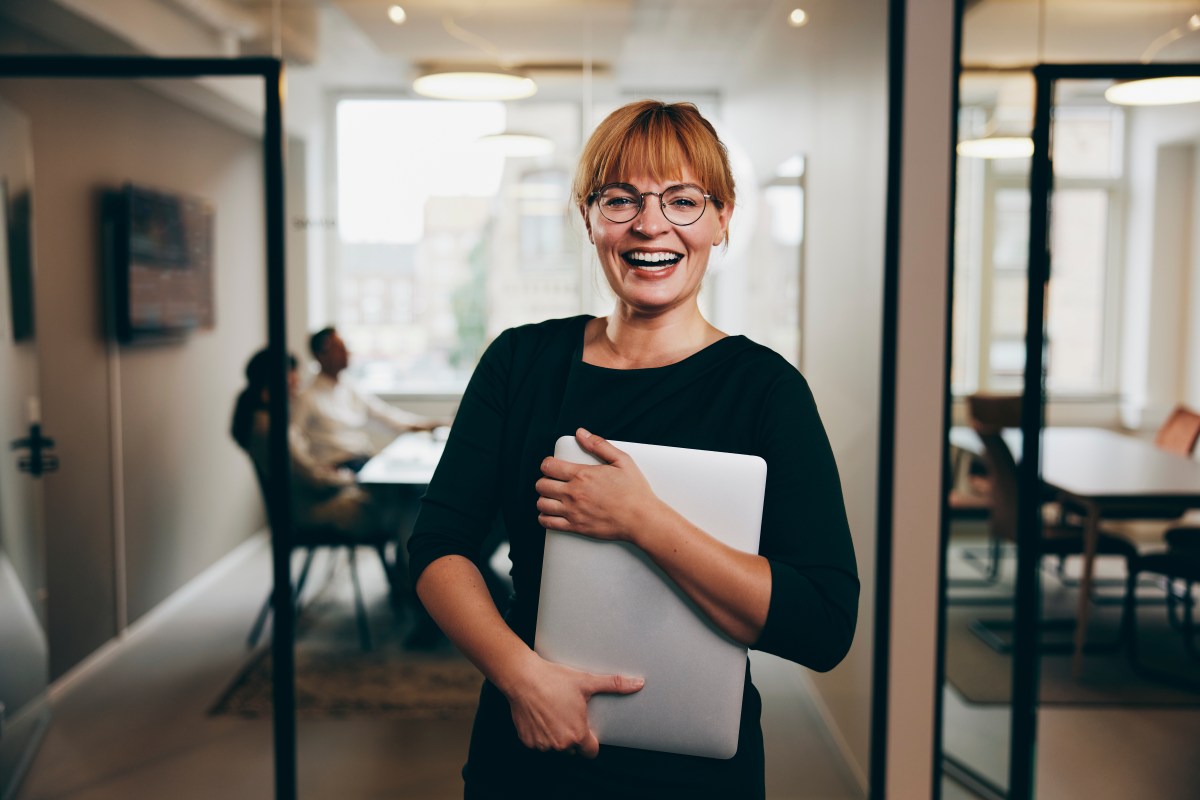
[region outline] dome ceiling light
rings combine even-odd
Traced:
[[[1200,102],[1200,77],[1193,76],[1189,77],[1177,76],[1119,82],[1114,84],[1105,91],[1105,99],[1111,103],[1126,106],[1151,106],[1170,105]]]
[[[537,91],[536,83],[532,79],[515,73],[498,70],[475,69],[471,70],[452,70],[426,73],[415,80],[412,88],[418,95],[438,99],[478,101],[499,101],[523,99],[534,95]]]

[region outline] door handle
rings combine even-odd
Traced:
[[[44,473],[57,471],[59,464],[57,456],[46,452],[54,448],[55,443],[53,439],[43,436],[40,424],[30,424],[29,434],[26,438],[10,441],[10,449],[14,451],[28,451],[17,459],[18,469],[39,478]]]

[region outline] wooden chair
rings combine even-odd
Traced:
[[[293,550],[305,549],[304,559],[292,593],[292,601],[298,615],[303,590],[316,552],[319,548],[343,549],[347,556],[353,588],[356,619],[361,647],[367,652],[373,648],[357,565],[357,549],[361,546],[371,546],[378,554],[390,586],[394,591],[397,578],[395,566],[390,563],[385,548],[395,540],[394,536],[382,530],[365,539],[360,536],[352,537],[334,525],[293,526],[291,539]],[[256,618],[248,637],[247,643],[251,648],[256,644],[272,608],[272,592],[269,592]],[[255,473],[267,513],[269,526],[273,534],[277,528],[271,519],[268,481],[255,464]]]
[[[993,541],[1017,542],[1018,469],[1014,458],[1002,435],[1003,429],[1020,427],[1021,400],[1019,396],[977,394],[966,398],[971,424],[984,445],[984,455],[992,480],[993,500],[989,523],[989,531]],[[1056,556],[1061,560],[1083,553],[1083,529],[1077,525],[1043,523],[1037,557]],[[1005,652],[1010,646],[997,632],[1011,628],[1011,621],[977,619],[970,625],[973,632],[995,649]],[[1136,550],[1127,540],[1101,532],[1097,544],[1097,555],[1121,556],[1128,564],[1136,555]],[[1073,628],[1074,620],[1043,621],[1043,627],[1053,628],[1062,627]],[[1070,644],[1057,645],[1043,644],[1045,652],[1070,652]],[[1120,642],[1105,646],[1110,649]]]
[[[1156,446],[1165,451],[1184,456],[1191,456],[1194,452],[1200,436],[1200,414],[1182,405],[1177,405],[1158,431],[1154,441]]]

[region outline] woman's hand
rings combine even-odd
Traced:
[[[587,758],[595,758],[600,745],[588,723],[587,704],[592,695],[600,693],[629,694],[639,691],[644,683],[643,679],[612,675],[601,675],[584,672],[547,661],[535,655],[530,667],[524,671],[517,687],[507,692],[514,723],[521,742],[527,747],[541,751],[562,751],[575,752]]]
[[[646,519],[654,504],[659,502],[642,474],[630,457],[607,441],[581,428],[576,431],[576,438],[581,447],[602,461],[600,465],[583,465],[548,457],[542,463],[543,478],[537,481],[539,524],[550,530],[567,531],[607,540],[631,540],[637,523]]]

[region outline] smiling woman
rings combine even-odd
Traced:
[[[761,701],[746,672],[737,753],[726,760],[601,745],[588,722],[588,700],[597,693],[633,694],[644,685],[635,675],[589,673],[545,660],[533,648],[546,529],[624,542],[649,558],[724,637],[822,671],[833,668],[848,651],[855,627],[859,584],[837,469],[808,385],[784,358],[742,336],[729,336],[705,320],[696,301],[713,249],[725,243],[734,206],[734,185],[724,146],[709,123],[690,105],[643,101],[620,108],[601,123],[585,147],[574,185],[574,198],[615,299],[607,317],[579,316],[509,329],[489,346],[469,384],[410,541],[411,567],[419,596],[443,630],[486,676],[464,774],[467,798],[661,796],[762,798],[765,793]],[[759,554],[737,551],[686,520],[654,494],[631,458],[600,435],[624,441],[761,456],[768,464]],[[509,535],[514,593],[506,618],[497,614],[473,560],[498,512]],[[550,457],[558,437],[571,434],[600,464],[584,467]],[[661,610],[644,608],[648,620]]]

